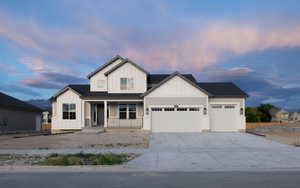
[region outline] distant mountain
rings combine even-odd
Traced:
[[[51,108],[51,104],[48,100],[42,99],[30,99],[32,100],[27,100],[26,102],[35,106],[44,110],[46,110],[50,108]]]

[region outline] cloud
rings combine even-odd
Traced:
[[[40,93],[34,91],[26,87],[21,86],[14,84],[1,84],[0,86],[0,90],[4,92],[14,93],[23,94],[29,96],[35,97],[37,96],[41,96]]]
[[[27,79],[22,81],[21,83],[24,85],[36,88],[49,89],[59,89],[63,87],[63,86],[62,84],[54,83],[53,83],[45,78],[42,78],[38,77],[40,78]]]
[[[45,25],[33,20],[27,21],[1,13],[0,20],[0,36],[7,38],[26,49],[30,49],[41,55],[63,59],[73,60],[81,57],[102,58],[111,57],[117,53],[126,56],[139,63],[141,63],[151,70],[171,69],[172,70],[178,69],[186,71],[191,70],[195,72],[222,62],[227,58],[234,56],[238,56],[257,51],[262,51],[277,48],[291,48],[300,46],[300,24],[296,24],[278,28],[263,28],[246,22],[242,23],[236,23],[212,21],[208,24],[203,24],[200,29],[195,26],[188,28],[188,26],[182,29],[160,29],[158,36],[149,34],[147,30],[137,30],[127,27],[118,27],[106,23],[95,17],[91,17],[87,20],[78,20],[77,27],[72,27],[56,28]]]
[[[9,72],[17,70],[16,69],[16,67],[14,66],[8,65],[0,64],[0,70],[5,71],[9,71]]]
[[[90,20],[80,24],[80,26],[76,29],[65,29],[49,27],[44,24],[39,23],[33,20],[23,20],[4,13],[0,13],[0,36],[7,38],[24,48],[32,50],[40,54],[64,59],[72,58],[85,54],[88,56],[99,57],[99,55],[109,55],[106,53],[112,50],[114,41],[118,39],[112,28],[104,23],[100,24],[100,20]]]
[[[48,62],[47,62],[40,58],[34,57],[25,57],[20,59],[20,62],[27,66],[35,76],[34,78],[26,79],[21,82],[22,85],[38,88],[55,89],[59,89],[63,87],[68,84],[76,84],[87,83],[87,79],[76,76],[74,76],[75,72],[73,69],[63,66],[54,66]],[[64,74],[63,74],[59,72],[64,72]]]
[[[47,65],[42,59],[34,57],[25,57],[20,59],[20,62],[27,66],[31,71],[35,72],[39,72],[48,71],[49,67]]]
[[[297,108],[300,100],[299,95],[300,97],[300,87],[290,88],[284,88],[274,84],[264,78],[264,75],[250,68],[246,67],[236,67],[231,69],[225,70],[212,70],[202,73],[207,76],[210,81],[223,82],[232,82],[236,84],[241,88],[248,93],[250,97],[247,100],[248,105],[258,105],[261,103],[272,103],[279,106],[284,107],[288,107],[286,106]]]
[[[283,48],[300,47],[300,25],[289,26],[284,29],[272,28],[273,29],[264,28],[260,28],[253,26],[245,26],[248,24],[233,24],[215,23],[207,26],[207,28],[193,32],[190,36],[185,38],[174,36],[174,40],[169,43],[161,45],[157,44],[157,41],[153,41],[153,43],[147,44],[142,48],[137,48],[133,47],[127,48],[126,54],[131,57],[135,58],[139,61],[144,61],[151,66],[162,68],[168,66],[175,69],[184,68],[191,70],[193,69],[197,71],[221,62],[225,59],[234,56],[238,56],[257,51],[262,51],[277,48]]]

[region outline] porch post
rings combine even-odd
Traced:
[[[106,129],[107,125],[107,102],[105,99],[104,104],[104,126]]]

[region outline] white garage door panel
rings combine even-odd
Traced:
[[[152,127],[152,132],[200,132],[201,130],[201,111],[152,111],[151,117],[152,123],[151,121]]]
[[[215,105],[211,105],[210,119],[211,127],[211,131],[218,132],[236,132],[237,130],[238,124],[238,114],[239,116],[238,106],[233,104],[231,105],[225,104],[227,105],[221,104],[213,104]],[[230,107],[227,106],[232,106]]]

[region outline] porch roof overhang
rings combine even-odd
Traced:
[[[143,97],[141,97],[141,93],[116,93],[98,92],[91,92],[91,93],[81,96],[82,99],[87,100],[107,100],[107,101],[111,100],[116,101],[121,100],[119,101],[130,100],[136,100],[143,101]]]

